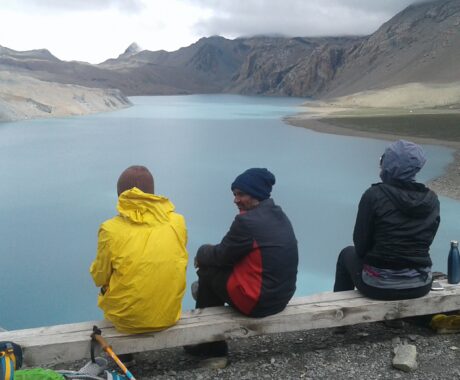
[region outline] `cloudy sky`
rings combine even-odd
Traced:
[[[0,0],[0,45],[16,50],[46,48],[59,58],[65,60],[78,60],[97,63],[116,56],[123,52],[130,43],[137,42],[143,49],[172,51],[191,44],[201,37],[219,35],[229,38],[265,34],[293,36],[361,35],[372,33],[383,23],[410,4],[424,0]]]

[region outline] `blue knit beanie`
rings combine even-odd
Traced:
[[[260,201],[264,200],[269,198],[272,188],[276,180],[274,175],[269,171],[265,168],[252,168],[247,170],[238,176],[237,176],[231,186],[232,192],[234,189],[238,189],[247,194]]]

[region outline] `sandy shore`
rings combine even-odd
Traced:
[[[379,139],[391,141],[402,139],[409,140],[419,144],[439,145],[451,148],[455,150],[453,160],[446,168],[443,174],[439,177],[429,182],[427,186],[434,190],[437,194],[455,199],[460,201],[460,142],[443,140],[413,136],[407,136],[392,134],[371,132],[352,129],[340,126],[333,125],[322,120],[322,117],[330,116],[333,109],[324,109],[319,113],[303,113],[285,118],[284,121],[289,124],[294,126],[306,128],[322,133],[326,133],[351,136]],[[337,109],[333,110],[343,112],[343,109]]]

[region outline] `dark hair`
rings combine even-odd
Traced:
[[[152,175],[146,167],[138,165],[134,165],[129,167],[123,171],[119,178],[117,182],[117,190],[118,196],[125,191],[135,187],[146,193],[154,194],[154,180]]]

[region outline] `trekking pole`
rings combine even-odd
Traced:
[[[132,373],[130,372],[113,351],[111,347],[105,340],[101,335],[101,331],[97,326],[93,326],[93,333],[91,334],[91,338],[99,343],[104,351],[111,357],[124,373],[130,380],[136,380]]]

